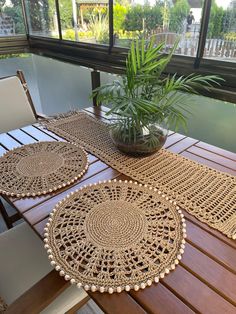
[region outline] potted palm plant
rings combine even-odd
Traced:
[[[160,149],[164,145],[167,135],[167,131],[170,124],[176,129],[181,125],[186,129],[187,113],[189,111],[187,108],[189,97],[188,93],[197,93],[198,87],[208,88],[215,84],[219,84],[220,77],[212,75],[203,76],[192,74],[186,77],[174,75],[169,75],[163,78],[162,74],[170,60],[177,46],[178,42],[174,45],[169,54],[163,56],[162,52],[164,43],[155,46],[153,40],[146,44],[143,38],[132,43],[126,62],[126,70],[124,75],[122,75],[121,80],[115,80],[111,83],[102,86],[97,88],[93,91],[93,97],[96,97],[98,103],[108,104],[111,108],[107,113],[111,118],[112,122],[110,132],[111,137],[116,146],[123,152],[133,154],[141,154],[152,153]]]

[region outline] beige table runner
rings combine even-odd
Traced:
[[[127,156],[120,152],[113,144],[108,132],[108,128],[105,123],[94,118],[83,112],[79,112],[67,117],[48,121],[46,127],[57,134],[70,141],[78,143],[90,152],[115,169],[137,181],[157,188],[176,201],[179,205],[201,221],[218,230],[231,238],[236,239],[236,177],[212,169],[206,166],[199,164],[184,157],[170,152],[164,149],[148,157],[133,157]]]

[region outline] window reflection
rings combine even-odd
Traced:
[[[211,11],[206,43],[204,51],[204,57],[209,58],[226,61],[236,61],[236,0],[226,0],[224,1],[216,0],[212,2]]]
[[[24,34],[25,32],[25,28],[22,11],[21,1],[19,0],[0,0],[0,37],[7,36],[13,36],[19,34]]]
[[[98,44],[109,44],[109,33],[108,0],[60,0],[60,12],[62,24],[62,35],[63,39],[84,42]],[[66,15],[62,12],[67,12]]]
[[[30,34],[39,36],[48,37],[52,37],[57,38],[59,37],[58,28],[56,8],[55,1],[53,0],[25,0],[27,17],[29,28]]]
[[[114,4],[114,40],[116,46],[125,47],[129,47],[131,40],[138,38],[144,37],[147,41],[153,38],[156,44],[165,41],[165,46],[164,50],[167,52],[172,48],[176,40],[180,40],[176,52],[177,54],[195,56],[197,49],[199,36],[202,7],[201,1],[175,0],[177,1],[165,0],[150,1],[140,0],[131,1],[127,0],[116,0]]]

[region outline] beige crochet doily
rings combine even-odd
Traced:
[[[84,174],[88,167],[88,160],[87,155],[83,149],[73,144],[65,142],[58,142],[40,142],[23,146],[12,150],[3,155],[0,159],[0,193],[1,193],[13,196],[34,196],[49,193],[66,186],[72,183]]]
[[[183,254],[186,234],[186,226],[183,214],[173,201],[156,189],[149,188],[132,182],[114,180],[88,186],[70,194],[62,201],[58,203],[52,212],[45,229],[45,244],[51,263],[59,273],[72,283],[87,290],[113,293],[116,292],[142,289],[158,281],[175,268]]]
[[[47,128],[70,141],[76,142],[90,152],[115,169],[137,181],[147,184],[162,190],[171,198],[176,200],[178,204],[190,213],[203,222],[227,235],[227,236],[236,240],[236,177],[217,171],[188,159],[184,157],[170,152],[164,149],[148,157],[132,157],[122,154],[114,145],[109,135],[107,125],[103,122],[93,118],[85,113],[79,112],[67,117],[46,122]]]

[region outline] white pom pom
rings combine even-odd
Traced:
[[[97,290],[96,286],[94,285],[91,286],[91,291],[94,292]]]
[[[144,289],[146,287],[145,283],[141,283],[140,285],[141,289]]]
[[[101,293],[104,293],[105,289],[104,287],[100,287],[100,289],[99,289]]]
[[[154,280],[155,283],[158,283],[159,281],[159,277],[155,277]]]
[[[137,291],[139,290],[139,286],[138,285],[134,285],[134,290]]]
[[[130,287],[131,286],[127,285],[126,284],[125,289],[127,292],[130,291]]]
[[[147,279],[147,285],[150,286],[151,286],[152,282],[153,281],[149,279],[148,281]]]
[[[113,288],[110,287],[108,290],[109,294],[112,294],[114,292]]]
[[[122,289],[121,287],[117,287],[117,292],[120,293],[121,293]]]
[[[88,291],[89,290],[89,286],[87,285],[85,285],[84,288],[85,291]]]

